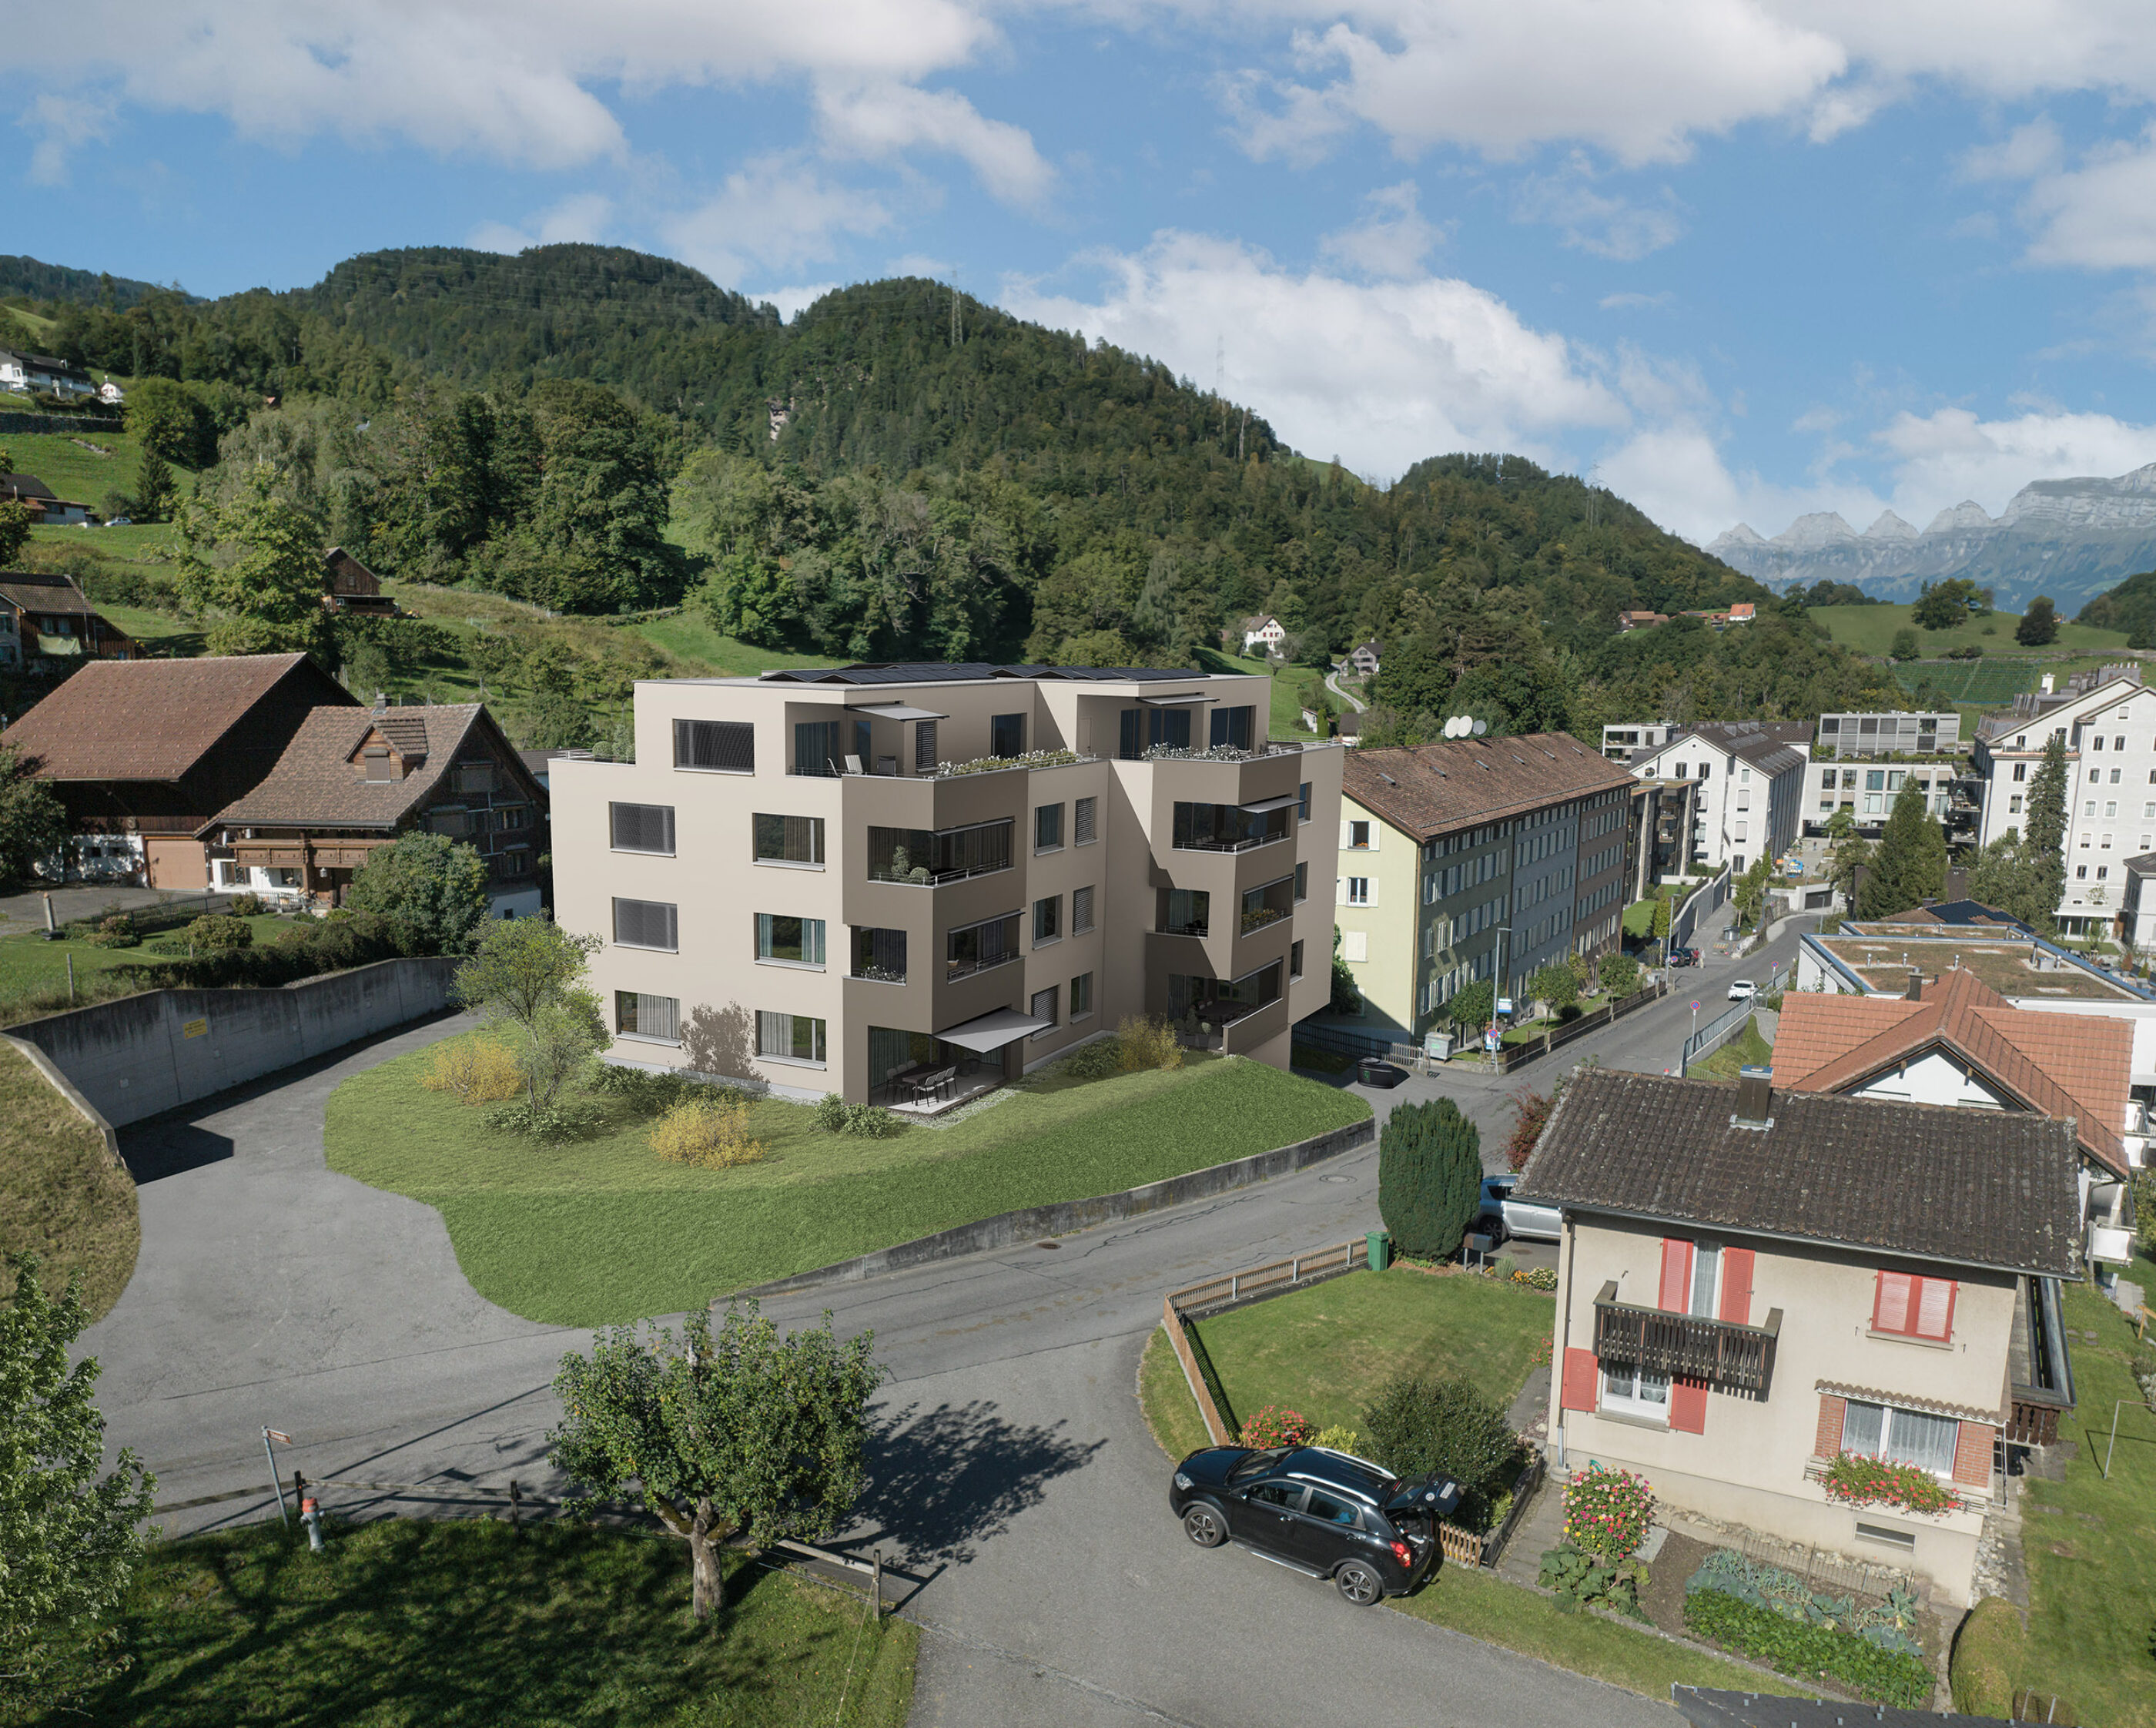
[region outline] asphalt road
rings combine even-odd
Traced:
[[[1388,1612],[1351,1610],[1326,1587],[1235,1550],[1205,1554],[1188,1545],[1164,1509],[1166,1463],[1145,1428],[1133,1394],[1136,1370],[1165,1288],[1360,1233],[1376,1222],[1374,1149],[1240,1192],[1062,1239],[770,1303],[781,1320],[812,1323],[827,1304],[845,1332],[872,1327],[890,1376],[860,1540],[880,1542],[920,1583],[906,1607],[926,1628],[916,1724],[1301,1724],[1315,1719],[1539,1725],[1667,1721],[1662,1707]],[[400,1483],[542,1483],[555,1364],[587,1336],[531,1324],[485,1303],[465,1282],[434,1210],[326,1172],[321,1154],[322,1103],[341,1078],[459,1028],[455,1020],[409,1031],[122,1134],[141,1185],[143,1254],[121,1304],[84,1341],[100,1360],[110,1443],[134,1447],[160,1473],[160,1504],[264,1484],[260,1427],[290,1432],[280,1471]],[[1450,1091],[1482,1125],[1495,1162],[1520,1084],[1547,1085],[1563,1057],[1497,1083],[1455,1070],[1372,1096],[1375,1108]],[[1673,1062],[1688,1018],[1685,995],[1640,1012],[1565,1053],[1658,1071]],[[173,1534],[275,1515],[267,1491],[163,1517]],[[1701,980],[1725,986],[1736,965],[1722,962]],[[360,1512],[364,1497],[331,1494],[326,1504]]]

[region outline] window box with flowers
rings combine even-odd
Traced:
[[[1964,1504],[1960,1495],[1930,1472],[1918,1466],[1845,1453],[1831,1460],[1819,1474],[1828,1497],[1853,1505],[1886,1504],[1918,1514],[1938,1515],[1956,1510]]]

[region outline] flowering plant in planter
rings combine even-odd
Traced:
[[[1823,1484],[1830,1498],[1855,1504],[1886,1504],[1921,1514],[1938,1514],[1953,1510],[1961,1504],[1960,1496],[1928,1472],[1917,1467],[1845,1453],[1836,1457],[1824,1472]]]
[[[1591,1464],[1568,1484],[1564,1494],[1564,1535],[1573,1545],[1592,1556],[1614,1561],[1628,1560],[1643,1545],[1649,1532],[1656,1499],[1646,1479],[1630,1472]]]
[[[1245,1419],[1238,1435],[1239,1444],[1256,1448],[1300,1446],[1310,1443],[1314,1430],[1310,1420],[1292,1410],[1269,1404]]]

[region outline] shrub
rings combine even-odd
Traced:
[[[1991,1596],[1977,1603],[1964,1620],[1953,1640],[1948,1674],[1955,1710],[1969,1715],[1998,1718],[2010,1715],[2014,1706],[2016,1669],[2021,1657],[2025,1634],[2018,1612],[2006,1598]]]
[[[867,1103],[849,1104],[839,1093],[826,1093],[813,1108],[812,1115],[816,1126],[826,1132],[875,1139],[890,1138],[903,1131],[907,1124],[891,1112]]]
[[[1166,1019],[1145,1016],[1125,1016],[1119,1024],[1116,1038],[1123,1071],[1174,1070],[1183,1066],[1183,1052],[1172,1023]]]
[[[1520,1443],[1506,1422],[1503,1412],[1465,1377],[1425,1377],[1409,1371],[1384,1384],[1363,1413],[1363,1432],[1373,1458],[1404,1480],[1446,1475],[1459,1482],[1467,1494],[1458,1520],[1472,1528],[1487,1528],[1491,1508],[1514,1479],[1520,1460]]]
[[[119,949],[134,946],[141,942],[141,934],[133,918],[126,913],[119,913],[106,917],[100,921],[87,939],[101,948]]]
[[[1309,1421],[1297,1412],[1270,1404],[1245,1419],[1238,1435],[1238,1444],[1252,1448],[1298,1447],[1312,1443],[1314,1430]]]
[[[1685,1623],[1690,1631],[1796,1679],[1832,1680],[1864,1697],[1904,1709],[1920,1709],[1929,1703],[1934,1679],[1922,1658],[1906,1651],[1885,1649],[1864,1638],[1830,1626],[1808,1625],[1712,1588],[1689,1592],[1685,1598]]]
[[[652,1117],[703,1092],[701,1083],[674,1072],[658,1072],[611,1063],[601,1063],[596,1067],[588,1082],[588,1089],[595,1093],[619,1098],[636,1114]],[[742,1096],[735,1088],[718,1088],[719,1095],[738,1098]]]
[[[185,938],[198,952],[218,953],[251,948],[254,938],[252,927],[238,916],[208,914],[196,918],[185,928]]]
[[[1584,1607],[1599,1607],[1645,1620],[1648,1617],[1639,1606],[1649,1576],[1645,1564],[1636,1560],[1611,1561],[1600,1559],[1568,1543],[1545,1551],[1540,1558],[1539,1583],[1556,1594],[1559,1608],[1573,1611]]]
[[[1604,988],[1613,995],[1624,996],[1635,993],[1640,987],[1640,967],[1632,956],[1614,951],[1603,956],[1599,963],[1599,975]]]
[[[1852,1504],[1887,1504],[1925,1515],[1948,1512],[1960,1504],[1959,1496],[1929,1473],[1918,1468],[1844,1453],[1833,1460],[1824,1475],[1823,1484],[1829,1496]]]
[[[1311,1445],[1359,1455],[1363,1442],[1360,1432],[1352,1427],[1337,1425],[1321,1429],[1306,1443]]]
[[[812,1119],[816,1127],[824,1132],[835,1134],[843,1131],[847,1111],[846,1102],[839,1093],[834,1091],[824,1093],[812,1108]]]
[[[1066,1077],[1077,1080],[1094,1080],[1109,1077],[1124,1070],[1122,1051],[1118,1038],[1096,1038],[1070,1054],[1061,1064],[1060,1072]]]
[[[1645,1541],[1649,1532],[1655,1501],[1650,1484],[1633,1473],[1594,1465],[1574,1477],[1564,1491],[1564,1534],[1569,1540],[1590,1554],[1612,1561],[1630,1559]]]
[[[723,1169],[760,1160],[766,1155],[762,1145],[748,1136],[747,1104],[716,1097],[691,1099],[671,1108],[653,1129],[649,1143],[663,1159],[706,1169]]]
[[[1480,1208],[1481,1173],[1478,1131],[1449,1097],[1427,1103],[1395,1107],[1387,1120],[1381,1136],[1378,1201],[1381,1216],[1399,1252],[1413,1257],[1441,1262],[1454,1257]]]
[[[488,1129],[557,1144],[586,1137],[596,1126],[596,1113],[587,1099],[558,1097],[553,1102],[534,1106],[526,1097],[522,1096],[494,1105],[486,1111],[484,1119]]]
[[[1536,1290],[1553,1293],[1558,1287],[1558,1280],[1556,1270],[1547,1268],[1534,1268],[1514,1271],[1511,1275],[1511,1281]]]
[[[1517,1119],[1507,1144],[1507,1166],[1516,1173],[1523,1169],[1533,1150],[1553,1107],[1554,1094],[1541,1094],[1526,1087],[1512,1100]]]
[[[523,1089],[522,1074],[515,1054],[506,1044],[485,1037],[466,1037],[438,1044],[419,1083],[426,1089],[454,1094],[466,1104],[494,1103],[516,1098]]]
[[[264,903],[259,895],[250,892],[244,892],[234,897],[228,908],[230,915],[240,918],[247,918],[262,915],[265,909]]]

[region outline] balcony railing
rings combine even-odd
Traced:
[[[914,866],[903,874],[892,868],[869,867],[865,873],[869,880],[897,884],[936,886],[1003,872],[1014,867],[1013,859],[1005,857],[968,867],[932,871],[925,866]]]
[[[972,976],[982,972],[1015,962],[1022,959],[1022,954],[1014,949],[989,957],[972,960],[947,960],[946,980],[952,981]]]
[[[1186,937],[1205,938],[1209,934],[1209,923],[1207,920],[1179,923],[1163,922],[1158,927],[1158,933]]]
[[[1258,847],[1286,840],[1290,837],[1289,831],[1285,831],[1237,839],[1192,838],[1173,841],[1173,849],[1235,853],[1253,850]]]
[[[1763,1396],[1768,1388],[1782,1310],[1770,1309],[1763,1326],[1756,1327],[1617,1302],[1615,1282],[1606,1282],[1595,1299],[1594,1352],[1599,1360],[1618,1361],[1674,1377],[1705,1381],[1711,1386]]]
[[[1287,911],[1269,907],[1262,907],[1243,912],[1241,915],[1241,933],[1245,935],[1291,916]]]

